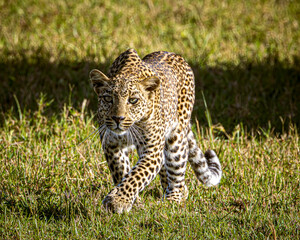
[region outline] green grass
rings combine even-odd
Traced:
[[[300,37],[299,24],[300,4],[296,1],[194,1],[184,0],[177,3],[170,1],[113,1],[45,1],[26,0],[22,1],[0,1],[0,219],[0,239],[231,239],[300,239],[299,200],[299,162],[300,146],[299,137],[300,115],[299,109],[300,95]],[[181,54],[193,68],[196,78],[196,100],[193,119],[193,128],[202,149],[214,148],[218,154],[224,170],[223,178],[219,187],[207,189],[198,183],[189,166],[187,172],[187,183],[190,193],[186,202],[180,205],[159,202],[161,194],[159,180],[155,179],[141,194],[143,208],[135,206],[129,214],[107,214],[101,207],[101,201],[113,186],[97,135],[90,135],[98,127],[92,113],[96,110],[96,98],[88,80],[89,71],[96,67],[105,72],[114,59],[129,47],[135,48],[141,56],[156,50],[166,50]]]

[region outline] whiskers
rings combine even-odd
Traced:
[[[134,145],[139,146],[144,148],[146,144],[145,140],[143,136],[142,129],[139,127],[135,125],[131,125],[128,129],[127,139],[128,145]]]
[[[101,126],[96,129],[91,133],[82,141],[78,144],[77,145],[76,147],[78,147],[85,142],[90,138],[91,138],[92,143],[94,139],[94,138],[99,135],[101,140],[102,148],[103,146],[103,145],[106,141],[107,136],[106,131],[107,133],[107,128],[106,124],[102,124]]]
[[[92,140],[93,140],[95,136],[99,134],[100,127],[95,130],[90,134],[81,142],[76,146],[78,147],[88,139],[92,136]]]
[[[146,144],[143,134],[143,130],[139,127],[135,125],[131,125],[127,130],[127,133],[124,135],[125,139],[122,137],[123,140],[127,141],[127,143],[128,147],[134,145],[134,146],[138,146],[140,148],[145,148]],[[111,138],[115,138],[112,136],[119,135],[112,131],[107,127],[106,123],[105,123],[101,125],[91,133],[81,142],[76,146],[78,147],[89,139],[91,139],[92,142],[96,136],[100,136],[102,149],[105,149],[107,143],[109,143],[110,139]]]
[[[109,130],[106,125],[107,124],[104,124],[100,126],[99,130],[99,134],[100,136],[102,149],[104,149],[107,141],[107,137],[110,135],[107,133]]]

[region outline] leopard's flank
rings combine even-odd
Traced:
[[[217,185],[220,181],[222,173],[220,162],[214,151],[208,150],[204,155],[197,145],[194,135],[191,129],[190,120],[195,98],[195,91],[194,76],[192,70],[182,57],[176,54],[162,51],[152,53],[141,59],[135,50],[129,49],[118,57],[113,63],[107,75],[95,69],[90,72],[90,78],[98,98],[98,116],[100,137],[103,149],[115,186],[102,202],[105,208],[111,211],[119,213],[130,210],[139,193],[159,174],[162,186],[167,200],[178,202],[187,198],[188,192],[185,182],[186,163],[189,161],[196,176],[204,185],[209,186]],[[128,156],[128,149],[134,146],[137,150],[139,159],[135,166],[131,168]]]

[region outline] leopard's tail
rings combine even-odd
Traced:
[[[202,183],[208,187],[218,185],[221,179],[222,173],[221,165],[219,160],[216,154],[213,150],[207,150],[204,155],[198,146],[192,130],[190,129],[188,134],[188,138],[189,154],[188,159],[196,176]]]

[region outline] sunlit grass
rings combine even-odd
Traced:
[[[67,106],[59,118],[46,118],[44,113],[47,103],[39,100],[40,111],[34,113],[35,119],[29,118],[26,113],[22,113],[22,120],[9,114],[0,133],[2,147],[0,153],[2,171],[0,176],[1,202],[1,225],[6,227],[0,229],[3,238],[26,238],[30,235],[36,238],[55,237],[66,238],[97,238],[113,236],[123,238],[151,238],[189,237],[193,238],[206,237],[219,238],[224,237],[263,238],[276,235],[294,238],[299,235],[299,193],[299,136],[294,125],[290,125],[286,134],[279,136],[263,130],[252,135],[244,130],[241,126],[237,127],[234,134],[227,139],[217,137],[217,130],[221,126],[210,126],[214,131],[214,140],[208,138],[208,129],[200,127],[196,132],[201,148],[206,149],[212,147],[217,151],[222,163],[224,174],[220,186],[216,188],[207,189],[198,183],[189,166],[186,179],[190,194],[188,200],[179,206],[166,203],[158,203],[162,194],[158,178],[141,194],[143,206],[141,210],[137,205],[130,213],[119,216],[108,214],[101,208],[101,201],[113,186],[109,172],[101,151],[98,136],[87,136],[95,130],[92,119],[84,111],[77,111]]]

